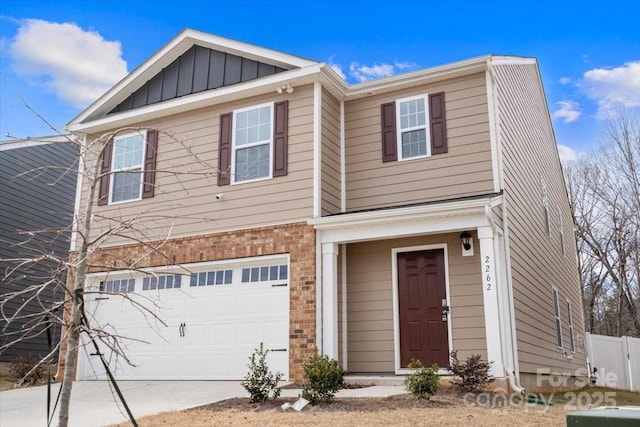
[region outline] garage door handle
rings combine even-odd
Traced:
[[[285,283],[283,284],[273,284],[272,287],[285,287],[288,285]]]
[[[279,349],[272,349],[268,351],[275,352],[286,352],[287,350],[286,348],[283,348]]]
[[[107,300],[110,298],[106,297],[96,297],[94,300],[94,301]]]

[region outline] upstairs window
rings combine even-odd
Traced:
[[[240,109],[220,116],[220,125],[218,177],[218,186],[236,184],[267,179],[287,175],[288,149],[288,101],[271,103]]]
[[[427,131],[427,124],[426,97],[422,96],[397,101],[397,119],[399,124],[397,137],[399,142],[399,151],[401,154],[401,159],[405,159],[419,157],[424,157],[430,155],[429,139]]]
[[[564,228],[562,214],[560,207],[558,207],[557,210],[557,218],[559,233],[559,239],[560,251],[563,257],[564,255],[565,257],[565,251],[564,232]]]
[[[153,197],[155,188],[155,179],[157,140],[157,130],[149,130],[116,136],[106,144],[102,154],[101,176],[99,188],[98,205],[114,204],[138,200],[144,198]]]
[[[382,162],[388,162],[420,158],[448,152],[447,144],[445,110],[445,101],[444,92],[428,94],[401,99],[381,105],[382,147]]]
[[[547,235],[550,235],[550,219],[549,210],[548,193],[546,184],[541,177],[541,192],[543,212],[543,219],[544,225]]]
[[[257,107],[234,112],[233,159],[233,172],[234,182],[241,182],[271,177],[272,123],[272,104],[268,104]]]
[[[113,161],[111,187],[111,203],[133,200],[137,200],[141,199],[142,181],[143,161],[145,144],[143,134],[138,133],[114,139],[113,148]]]

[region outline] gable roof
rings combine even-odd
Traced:
[[[111,113],[123,111],[171,99],[205,90],[211,90],[289,70],[299,69],[320,64],[314,61],[245,43],[186,28],[173,39],[68,123],[70,129],[79,124],[106,116]],[[202,83],[204,75],[200,73],[196,76],[179,78],[179,71],[193,71],[196,60],[204,63],[205,56],[208,61],[205,65],[207,76],[205,84]],[[166,78],[169,88],[165,95],[158,98],[158,89]],[[153,94],[149,103],[149,91]],[[198,79],[194,88],[194,77]],[[215,74],[210,80],[209,73]]]

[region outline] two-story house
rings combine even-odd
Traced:
[[[186,29],[68,124],[68,129],[88,142],[111,135],[100,160],[103,175],[94,200],[88,200],[85,180],[77,211],[93,202],[93,234],[106,233],[93,256],[86,303],[92,325],[131,339],[122,342],[132,366],[115,357],[111,361],[117,379],[242,379],[247,372],[247,358],[262,341],[270,350],[268,364],[293,381],[302,381],[302,363],[317,350],[339,361],[350,374],[403,375],[411,358],[447,369],[450,351],[458,350],[460,359],[475,353],[493,362],[492,374],[505,383],[535,388],[541,370],[572,373],[585,365],[579,281],[571,217],[554,136],[536,59],[523,57],[485,56],[355,85],[346,84],[329,65]],[[78,362],[77,377],[87,379],[104,375],[95,356],[84,354]]]

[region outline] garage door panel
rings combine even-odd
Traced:
[[[229,322],[219,323],[209,325],[208,340],[217,346],[232,346],[236,341],[237,332],[236,331],[236,324]]]
[[[242,380],[248,372],[249,357],[262,341],[267,349],[283,350],[268,353],[267,359],[270,369],[280,371],[288,375],[289,286],[274,286],[268,282],[240,283],[242,263],[233,272],[234,283],[190,287],[189,279],[182,279],[182,288],[145,291],[137,285],[143,281],[136,278],[136,293],[129,293],[126,298],[119,295],[109,295],[108,299],[86,300],[92,326],[100,327],[122,337],[133,338],[122,340],[127,356],[137,366],[129,366],[120,358],[112,358],[110,366],[118,379],[229,379]],[[105,373],[96,357],[92,361],[85,351],[78,363],[78,377],[82,379],[105,379]],[[282,260],[270,261],[282,265]],[[260,262],[254,260],[250,266]],[[225,263],[225,270],[231,268]]]

